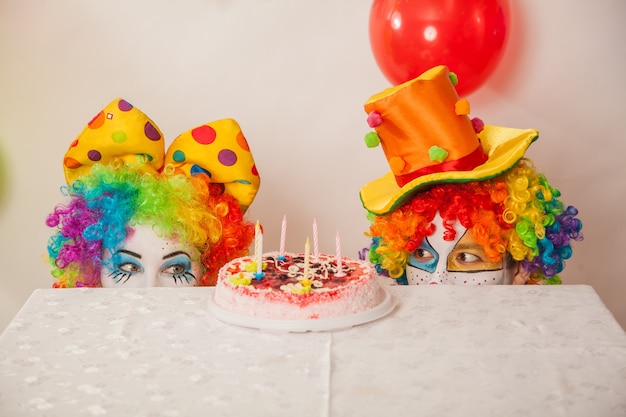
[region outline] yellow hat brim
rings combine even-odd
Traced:
[[[470,171],[451,171],[429,174],[416,178],[402,187],[398,186],[394,174],[390,172],[384,176],[372,181],[361,188],[360,195],[363,206],[370,212],[376,215],[384,215],[399,207],[419,190],[433,184],[454,182],[458,183],[483,180],[495,177],[513,167],[524,155],[530,144],[538,138],[538,131],[534,129],[519,129],[485,125],[483,131],[478,135],[484,150],[488,157],[488,161]]]

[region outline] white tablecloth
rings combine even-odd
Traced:
[[[451,286],[391,287],[399,306],[384,319],[344,330],[329,332],[287,333],[268,332],[225,324],[212,317],[206,306],[213,288],[169,289],[37,289],[0,337],[0,416],[298,416],[604,416],[626,416],[626,335],[590,286],[557,286]]]

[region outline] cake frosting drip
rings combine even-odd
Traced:
[[[374,269],[369,263],[342,257],[341,268],[342,276],[337,276],[337,263],[334,256],[320,254],[318,259],[310,258],[307,269],[304,254],[286,254],[280,258],[276,252],[265,254],[262,258],[263,265],[262,274],[257,274],[257,265],[252,257],[242,257],[227,263],[220,271],[214,297],[216,303],[223,308],[236,313],[250,316],[277,319],[290,319],[294,320],[339,317],[360,312],[376,306],[381,301],[380,286]]]

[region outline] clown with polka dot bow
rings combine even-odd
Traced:
[[[118,98],[97,114],[71,144],[64,158],[63,164],[67,185],[61,188],[68,201],[56,206],[45,222],[55,230],[48,243],[48,254],[56,287],[133,287],[214,285],[219,267],[233,258],[245,255],[254,237],[254,224],[245,219],[244,214],[254,199],[260,185],[260,179],[248,144],[237,122],[232,119],[224,119],[201,125],[178,136],[165,152],[163,135],[155,123],[128,101]]]

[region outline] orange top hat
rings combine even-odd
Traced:
[[[372,96],[365,104],[369,125],[377,130],[366,135],[366,144],[371,147],[381,144],[391,169],[390,173],[361,187],[360,195],[364,208],[376,215],[382,215],[392,211],[409,199],[416,191],[432,184],[444,182],[466,182],[492,178],[511,168],[523,157],[526,150],[539,135],[536,129],[516,129],[494,126],[484,126],[480,119],[469,119],[470,105],[466,99],[460,99],[455,89],[456,77],[444,66],[437,66],[425,72],[416,78]]]

